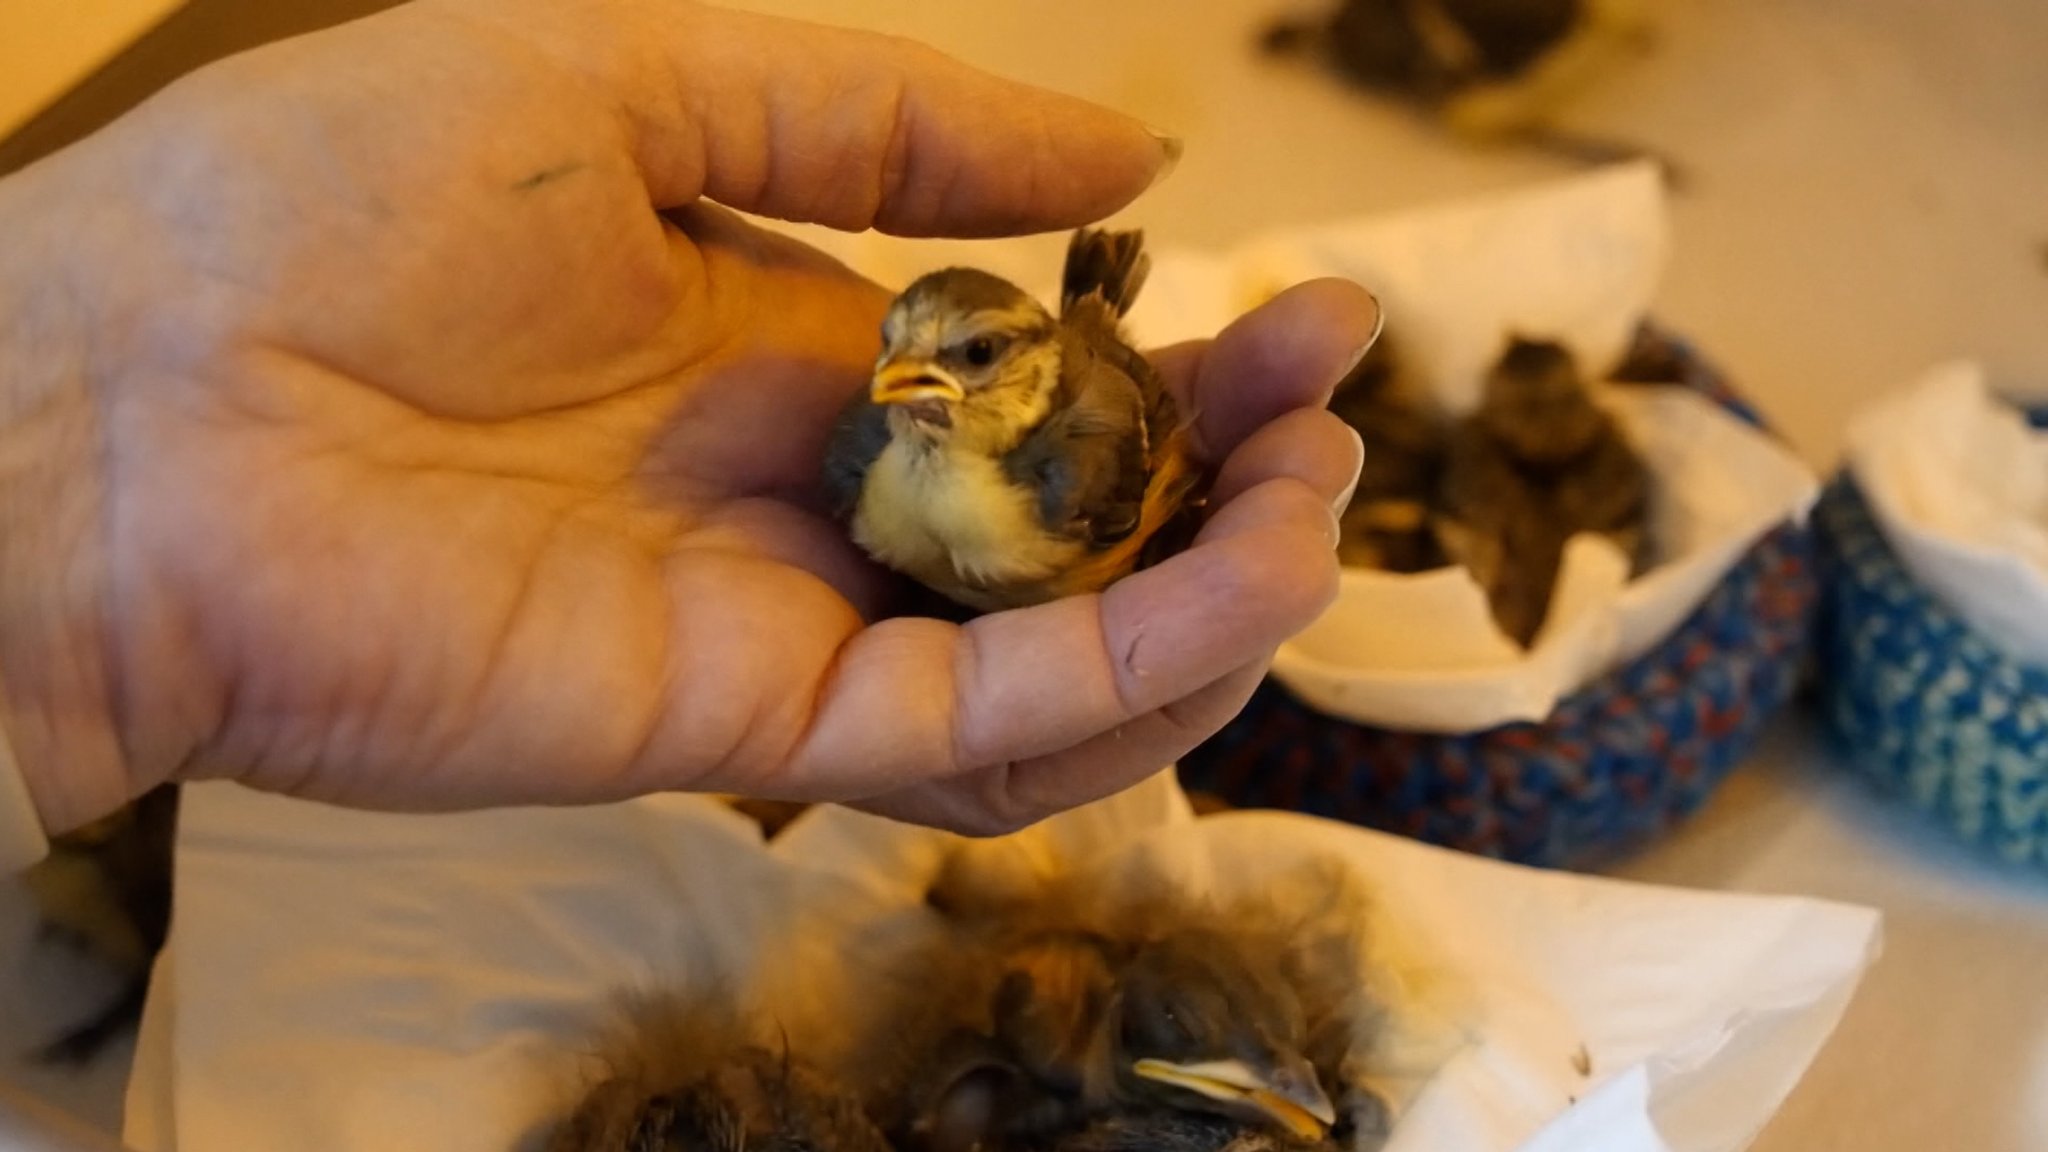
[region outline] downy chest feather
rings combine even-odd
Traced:
[[[888,445],[872,466],[852,526],[855,541],[880,561],[927,582],[947,584],[957,581],[976,586],[1043,579],[1076,560],[1082,546],[1044,532],[1033,494],[1008,482],[997,459],[960,445],[919,444],[899,438]]]

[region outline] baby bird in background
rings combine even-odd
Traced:
[[[598,1051],[605,1073],[551,1133],[545,1152],[892,1152],[851,1094],[787,1050],[771,1050],[770,1043],[721,993],[669,993],[623,1001],[619,1017]]]
[[[1057,318],[1015,284],[973,268],[949,268],[919,277],[894,301],[882,326],[882,349],[869,390],[852,398],[827,446],[824,488],[857,545],[879,563],[972,610],[996,611],[1094,591],[1187,545],[1207,475],[1188,454],[1188,423],[1152,365],[1128,341],[1121,324],[1150,271],[1140,233],[1080,229],[1069,241]]]
[[[1263,35],[1264,50],[1277,54],[1313,54],[1362,87],[1425,109],[1457,139],[1473,144],[1518,143],[1581,162],[1608,163],[1644,154],[1631,145],[1566,132],[1552,122],[1560,109],[1625,58],[1643,51],[1650,32],[1644,0],[1340,0],[1325,17],[1276,21]]]
[[[1365,448],[1361,470],[1351,501],[1340,517],[1339,559],[1346,566],[1405,573],[1422,572],[1447,566],[1431,524],[1431,511],[1440,477],[1446,445],[1444,419],[1413,374],[1403,369],[1398,342],[1383,334],[1351,373],[1337,386],[1328,408],[1361,436]]]
[[[727,795],[720,797],[721,801],[742,815],[754,821],[761,829],[764,840],[773,840],[813,805],[806,802],[784,801]]]
[[[1500,629],[1524,647],[1532,642],[1546,617],[1566,542],[1578,532],[1595,532],[1611,540],[1630,560],[1632,575],[1648,566],[1649,471],[1612,417],[1595,403],[1570,352],[1559,345],[1515,337],[1489,375],[1479,406],[1452,430],[1436,527],[1446,555],[1469,570],[1485,591]]]

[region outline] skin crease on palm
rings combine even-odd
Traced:
[[[1222,471],[1211,518],[1196,548],[1099,594],[956,625],[888,614],[895,583],[866,563],[816,503],[816,470],[832,416],[870,371],[887,291],[727,210],[909,235],[991,236],[1074,227],[1133,201],[1165,168],[1165,150],[1141,124],[1113,112],[983,75],[907,42],[658,0],[426,0],[229,60],[184,79],[94,137],[0,183],[0,558],[0,719],[50,833],[76,826],[163,779],[221,777],[350,806],[423,810],[605,801],[670,788],[849,802],[889,815],[979,833],[1005,830],[1126,787],[1207,737],[1243,704],[1277,646],[1335,596],[1332,504],[1356,476],[1358,443],[1320,404],[1378,329],[1377,305],[1357,286],[1327,280],[1295,287],[1218,336],[1155,355]]]

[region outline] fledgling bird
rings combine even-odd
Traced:
[[[619,1018],[597,1052],[605,1072],[547,1137],[546,1152],[892,1152],[852,1094],[793,1053],[773,1050],[754,1023],[718,993],[666,993],[623,1001]]]
[[[1387,1106],[1361,1076],[1351,1056],[1371,1016],[1361,984],[1357,918],[1318,916],[1257,901],[1215,904],[1190,898],[1160,877],[1141,877],[1105,897],[1102,876],[978,868],[987,858],[956,854],[928,897],[951,926],[925,954],[908,1003],[893,1018],[915,1023],[879,1041],[911,1054],[911,1065],[885,1081],[884,1095],[899,1101],[895,1127],[910,1145],[940,1125],[917,1118],[951,1110],[955,1085],[969,1086],[986,1104],[976,1112],[981,1126],[947,1144],[921,1144],[933,1152],[1052,1146],[1101,1119],[1138,1113],[1187,1113],[1281,1133],[1302,1144],[1338,1137],[1368,1149],[1386,1134]],[[960,1036],[981,1044],[975,1058],[953,1065],[916,1055],[925,1042],[903,1045],[904,1035],[956,1037],[946,1059],[968,1050]],[[1352,889],[1339,879],[1317,890],[1333,900]],[[989,1068],[999,1069],[1001,1090],[991,1092]],[[904,1084],[919,1086],[905,1104]]]
[[[765,840],[773,840],[813,805],[807,802],[785,801],[737,796],[721,796],[722,802],[735,811],[753,821],[760,827]]]
[[[1096,590],[1185,546],[1208,478],[1189,453],[1189,424],[1157,372],[1131,344],[1121,325],[1150,271],[1140,233],[1080,229],[1068,243],[1058,317],[1012,283],[980,270],[955,267],[923,275],[895,299],[882,326],[882,349],[869,389],[851,399],[835,428],[823,466],[824,487],[854,541],[877,562],[972,610],[997,611]]]
[[[1334,392],[1328,409],[1358,433],[1364,444],[1363,464],[1350,502],[1340,517],[1339,559],[1345,566],[1413,574],[1443,567],[1448,563],[1431,528],[1431,513],[1446,451],[1447,421],[1402,362],[1397,342],[1383,334]]]
[[[123,977],[121,992],[98,1013],[47,1044],[35,1056],[43,1063],[73,1065],[88,1064],[109,1044],[138,1024],[145,1003],[152,967],[167,938],[171,913],[173,864],[179,791],[176,784],[162,784],[104,818],[52,839],[49,855],[26,872],[23,879],[39,911],[45,936],[57,937],[110,964]]]
[[[1650,38],[1643,0],[1340,0],[1325,17],[1276,21],[1262,36],[1264,50],[1276,54],[1312,53],[1367,90],[1396,98],[1426,111],[1456,139],[1475,144],[1519,143],[1583,162],[1606,163],[1642,155],[1641,148],[1564,131],[1553,124],[1555,112],[1626,56],[1640,51]]]
[[[1488,596],[1494,617],[1504,633],[1526,647],[1533,641],[1547,614],[1566,543],[1575,534],[1592,531],[1609,539],[1629,558],[1632,575],[1651,563],[1647,526],[1651,475],[1615,420],[1595,403],[1570,351],[1557,344],[1514,337],[1487,379],[1479,406],[1453,429],[1436,526],[1446,553],[1469,570]]]

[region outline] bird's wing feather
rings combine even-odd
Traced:
[[[1063,271],[1061,303],[1062,328],[1082,336],[1093,352],[1135,382],[1143,396],[1149,444],[1157,446],[1180,421],[1177,405],[1148,360],[1131,344],[1121,326],[1150,275],[1151,265],[1141,230],[1113,231],[1081,228],[1071,236]]]
[[[1127,314],[1150,273],[1150,256],[1144,251],[1142,230],[1118,231],[1080,228],[1071,236],[1063,269],[1061,301],[1063,320],[1067,320],[1092,297],[1098,298],[1115,320]]]
[[[865,389],[850,398],[836,422],[825,454],[822,472],[823,484],[835,515],[842,519],[850,517],[858,504],[867,472],[891,439],[886,408],[873,402]]]
[[[1099,357],[1070,330],[1062,352],[1063,391],[1068,398],[1002,460],[1004,472],[1012,481],[1030,487],[1038,496],[1041,522],[1048,531],[1072,534],[1098,549],[1128,539],[1139,526],[1146,486],[1149,478],[1142,397],[1136,382],[1113,364]]]

